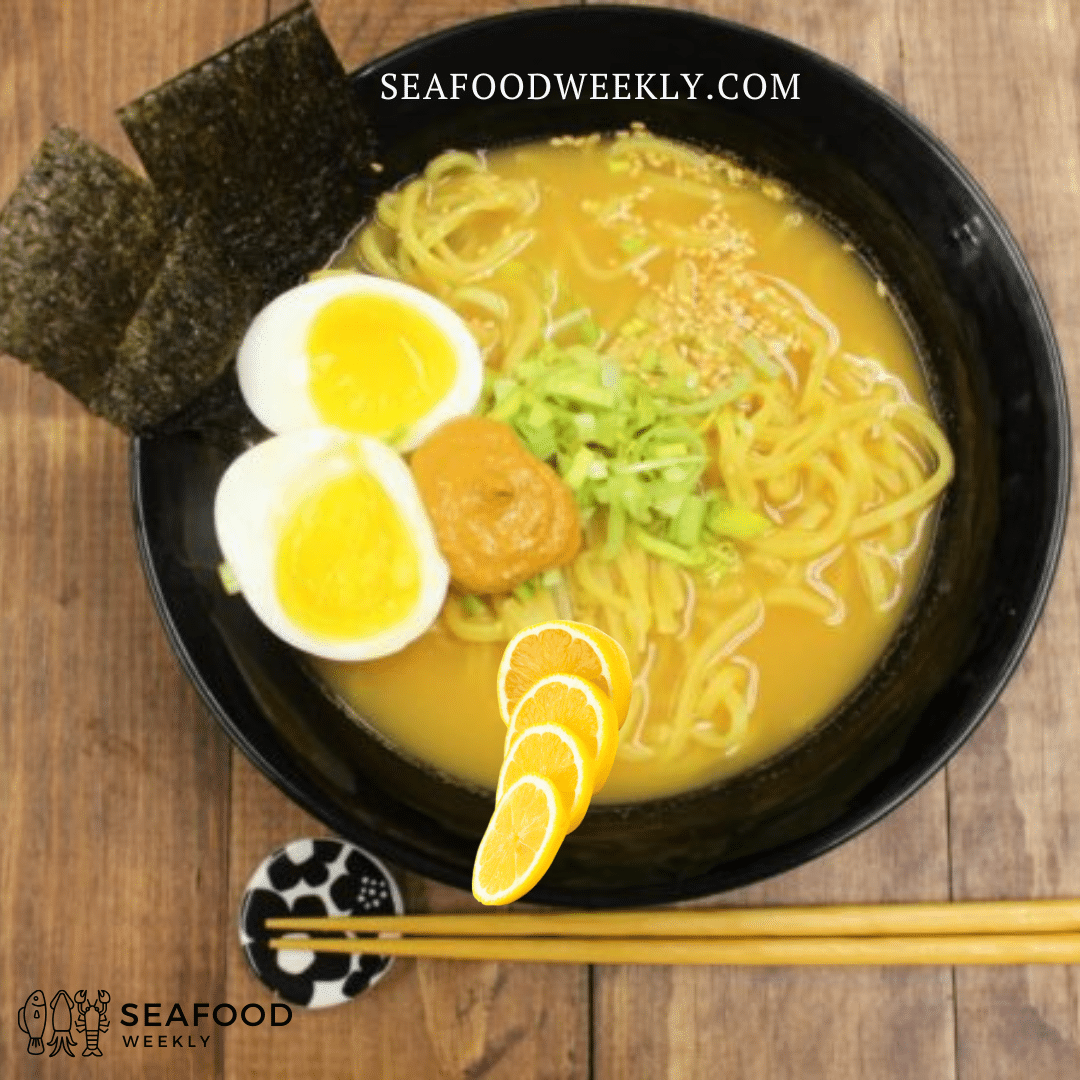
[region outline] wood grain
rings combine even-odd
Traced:
[[[968,4],[907,4],[901,14],[908,105],[945,138],[984,185],[1017,236],[1042,287],[1055,324],[1072,389],[1080,385],[1080,316],[1075,303],[1080,277],[1075,255],[1080,232],[1080,185],[1075,66],[1078,41],[1075,8],[1057,0],[1041,4],[1038,19],[1018,5],[998,5],[983,18],[971,19]],[[1073,763],[1080,758],[1076,658],[1080,653],[1076,517],[1074,513],[1051,601],[1021,667],[994,713],[948,769],[954,895],[964,899],[1003,894],[1029,896],[1068,895],[1080,892],[1080,788]],[[1076,968],[1017,968],[992,973],[957,969],[958,1077],[1000,1080],[1027,1075],[1080,1076],[1080,1020],[1075,1005],[1080,989]]]
[[[225,909],[229,748],[202,711],[165,644],[138,567],[130,522],[126,441],[45,381],[5,357],[0,360],[0,507],[0,687],[0,802],[6,814],[0,860],[0,1077],[38,1077],[58,1072],[58,1060],[30,1058],[14,1017],[30,993],[106,989],[112,995],[111,1030],[102,1035],[102,1060],[79,1058],[80,1076],[184,1078],[214,1075],[214,1052],[143,1051],[138,1060],[123,1057],[119,1008],[122,1002],[220,1000],[225,986],[225,956],[218,927],[206,914]],[[104,4],[6,2],[0,13],[0,198],[5,198],[52,123],[74,125],[131,162],[111,109],[258,23],[263,6],[113,1]]]
[[[639,1068],[641,1075],[667,1080],[729,1076],[792,1080],[799,1077],[952,1077],[954,1039],[951,978],[948,969],[913,971],[879,968],[854,969],[848,978],[833,970],[786,968],[767,969],[614,967],[595,969],[595,1078],[614,1079]],[[948,898],[944,782],[937,779],[882,823],[826,857],[783,876],[723,897],[723,903],[806,904],[907,899],[930,900]],[[905,1047],[903,1064],[897,1058],[897,1046]]]
[[[500,0],[372,0],[360,4],[347,0],[314,0],[313,5],[346,70],[353,70],[365,62],[415,39],[463,22],[508,11],[523,10],[533,7],[554,6],[568,0],[521,0],[511,3]],[[270,12],[275,15],[295,6],[292,0],[269,0]]]

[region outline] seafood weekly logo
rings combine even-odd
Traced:
[[[51,1016],[52,1035],[47,1045],[52,1048],[49,1056],[53,1057],[62,1051],[69,1057],[75,1057],[76,1040],[72,1033],[72,1027],[84,1037],[85,1043],[81,1057],[103,1056],[99,1047],[100,1036],[110,1028],[106,1010],[110,999],[108,992],[99,989],[95,1001],[89,1001],[85,990],[80,990],[73,1000],[62,988],[54,995],[47,1008],[44,993],[35,989],[18,1012],[18,1026],[28,1037],[27,1053],[38,1056],[45,1052],[44,1034]]]
[[[240,1007],[224,1002],[213,1007],[207,1002],[195,1002],[188,1013],[178,1001],[169,1008],[158,1002],[141,1003],[126,1002],[119,1005],[121,1027],[171,1028],[175,1025],[196,1030],[179,1034],[168,1030],[164,1033],[121,1034],[123,1047],[207,1049],[212,1035],[199,1033],[200,1021],[211,1021],[215,1028],[229,1028],[239,1020],[246,1027],[258,1027],[266,1021],[273,1028],[288,1026],[293,1015],[290,1005],[275,1001],[268,1010],[252,1001]],[[18,1026],[28,1037],[27,1054],[43,1055],[47,1046],[51,1047],[50,1058],[62,1052],[73,1059],[79,1042],[72,1030],[83,1037],[82,1057],[101,1057],[100,1039],[109,1028],[108,1007],[111,999],[108,992],[99,989],[96,999],[88,1000],[86,991],[80,990],[73,999],[61,988],[47,1005],[44,991],[35,990],[18,1011]],[[51,1024],[52,1037],[45,1043],[45,1035]]]

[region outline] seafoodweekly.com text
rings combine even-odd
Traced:
[[[538,72],[495,74],[396,72],[386,72],[381,77],[381,100],[426,101],[471,99],[481,101],[496,99],[511,101],[580,100],[690,100],[799,100],[799,73],[726,72],[721,74],[653,72],[645,73],[544,73]]]

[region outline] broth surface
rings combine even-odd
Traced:
[[[716,311],[721,327],[741,327],[767,344],[798,398],[813,377],[811,350],[760,315],[759,306],[781,295],[807,327],[805,341],[827,325],[833,354],[848,367],[826,369],[822,385],[848,408],[839,369],[855,388],[863,372],[871,395],[892,395],[889,415],[910,405],[930,409],[914,347],[886,291],[850,245],[814,218],[780,186],[723,162],[707,173],[679,161],[679,149],[631,157],[629,167],[613,153],[613,142],[592,137],[525,145],[484,154],[484,171],[532,193],[510,211],[474,214],[458,257],[505,248],[510,255],[476,282],[441,288],[418,263],[404,276],[456,306],[481,341],[490,371],[509,369],[544,340],[585,340],[590,348],[616,356],[643,317],[659,321],[678,308],[665,306],[678,291]],[[645,632],[618,603],[587,602],[568,613],[544,595],[509,603],[524,624],[561,616],[593,622],[623,641],[636,675],[635,696],[614,769],[597,803],[625,802],[677,794],[743,770],[782,750],[829,714],[856,686],[886,648],[914,591],[932,530],[930,504],[871,530],[871,515],[884,496],[876,494],[856,508],[863,530],[810,557],[779,557],[764,544],[732,542],[736,561],[714,582],[639,554],[640,565],[682,599],[674,625],[656,616]],[[465,618],[457,607],[400,654],[356,665],[314,661],[330,690],[392,746],[452,777],[494,790],[502,757],[505,730],[496,705],[496,672],[507,634],[495,641],[464,641],[452,629]],[[844,438],[823,456],[794,491],[771,479],[757,484],[758,511],[789,528],[825,530],[842,509],[827,480],[831,462],[844,469],[857,457]],[[882,484],[915,489],[935,470],[933,454],[911,434],[890,449],[895,467],[873,464]],[[359,232],[336,263],[379,273],[387,227],[371,226],[366,247]],[[689,708],[680,682],[695,662],[712,711],[676,733],[672,719]],[[597,557],[585,567],[617,596],[629,597],[629,563],[602,564]],[[603,514],[589,523],[594,549],[603,538]],[[872,446],[879,436],[867,422],[858,436]],[[519,219],[528,225],[527,242],[514,231]],[[711,249],[700,243],[703,228],[712,239]],[[401,194],[386,212],[393,220]],[[534,339],[521,346],[536,319]],[[505,310],[484,297],[500,296]]]

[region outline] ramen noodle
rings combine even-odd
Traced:
[[[952,475],[952,454],[932,412],[915,350],[891,297],[854,248],[814,217],[787,189],[728,160],[638,129],[612,137],[570,137],[478,154],[447,152],[379,201],[374,216],[352,238],[337,263],[409,282],[443,299],[465,318],[484,351],[487,382],[479,411],[510,424],[529,451],[554,466],[577,497],[586,539],[580,555],[503,595],[450,594],[435,628],[397,655],[363,665],[318,664],[332,691],[397,748],[462,781],[494,788],[505,736],[495,701],[495,673],[503,645],[522,626],[559,617],[594,623],[624,643],[636,676],[631,707],[611,779],[597,801],[629,801],[676,793],[743,770],[795,741],[848,696],[885,650],[918,586],[938,499]]]

